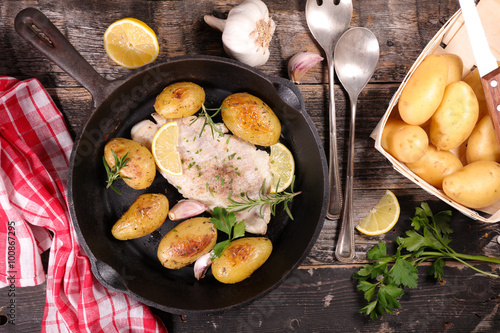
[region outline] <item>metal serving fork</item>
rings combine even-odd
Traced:
[[[330,194],[327,212],[327,218],[331,219],[335,219],[339,217],[342,209],[342,187],[340,181],[337,146],[336,121],[334,94],[334,52],[336,44],[341,35],[348,29],[351,21],[353,9],[352,4],[352,0],[311,0],[307,0],[305,11],[306,20],[309,28],[313,36],[325,52],[328,65],[329,89],[329,132],[330,136],[329,171],[329,184]]]

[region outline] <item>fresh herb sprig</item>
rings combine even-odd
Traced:
[[[438,280],[443,280],[443,269],[446,260],[455,260],[460,262],[480,273],[493,277],[498,277],[498,275],[486,272],[474,267],[464,260],[470,260],[496,263],[500,263],[500,259],[484,256],[468,255],[457,253],[448,245],[452,241],[451,235],[453,231],[449,224],[451,217],[451,211],[442,211],[434,215],[426,202],[416,209],[411,225],[415,230],[408,230],[405,237],[397,238],[398,249],[394,255],[388,255],[386,243],[379,241],[367,254],[367,258],[376,262],[367,264],[352,276],[358,280],[357,288],[364,293],[364,299],[370,303],[358,312],[368,315],[373,320],[387,313],[393,313],[393,309],[402,308],[397,298],[403,294],[405,287],[413,288],[417,287],[417,266],[424,261],[433,261],[428,271]]]
[[[299,195],[302,191],[294,192],[294,187],[295,175],[290,187],[290,192],[285,191],[278,193],[274,193],[264,194],[265,184],[263,184],[259,193],[259,199],[254,199],[249,197],[248,193],[241,193],[237,198],[237,200],[233,199],[233,193],[231,192],[228,198],[230,205],[227,207],[228,211],[234,212],[238,212],[251,209],[260,205],[260,210],[259,212],[262,216],[262,211],[266,205],[270,205],[271,213],[274,216],[276,212],[276,206],[281,203],[284,203],[284,210],[293,221],[293,216],[290,210],[289,205],[295,196]]]
[[[128,157],[129,151],[122,157],[118,157],[116,153],[112,149],[111,151],[112,155],[114,159],[114,166],[111,168],[108,164],[104,156],[103,157],[103,163],[107,173],[107,178],[106,182],[107,184],[106,188],[110,188],[116,192],[117,194],[121,195],[120,191],[112,185],[115,180],[120,179],[131,179],[127,177],[120,176],[120,171],[127,166],[130,159]]]
[[[212,260],[219,258],[222,253],[229,245],[231,241],[237,238],[243,237],[245,233],[245,221],[237,221],[234,213],[228,211],[224,208],[219,207],[215,207],[212,212],[211,221],[217,229],[223,232],[228,235],[228,239],[217,243],[213,248]]]
[[[202,108],[200,112],[198,114],[195,120],[194,120],[190,123],[192,124],[197,121],[200,117],[204,116],[204,123],[200,132],[199,137],[202,135],[207,125],[209,126],[211,130],[212,137],[213,139],[215,135],[214,132],[217,132],[220,136],[224,136],[224,133],[222,131],[213,120],[213,116],[214,118],[222,109],[222,105],[220,108],[216,109],[207,109],[202,103]],[[209,115],[208,111],[214,111],[216,112],[211,115]]]

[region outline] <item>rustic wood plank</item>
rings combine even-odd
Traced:
[[[221,314],[178,316],[155,311],[164,321],[170,332],[191,332],[196,330],[219,332],[236,331],[251,332],[316,331],[321,332],[340,331],[471,332],[500,332],[499,298],[500,280],[477,275],[462,265],[450,264],[445,268],[446,283],[442,286],[426,276],[426,266],[419,269],[419,287],[406,292],[401,301],[403,308],[375,323],[356,313],[365,304],[351,276],[366,261],[365,254],[379,239],[386,240],[393,249],[396,239],[410,227],[409,219],[420,202],[427,201],[435,211],[450,208],[398,173],[373,146],[374,142],[369,136],[384,113],[392,96],[414,61],[428,42],[459,6],[456,0],[393,1],[375,0],[354,1],[353,26],[369,27],[378,38],[381,52],[379,65],[370,83],[359,97],[357,121],[354,192],[355,220],[361,219],[378,200],[386,189],[393,190],[400,200],[402,212],[399,222],[391,232],[377,237],[355,236],[357,259],[353,264],[342,264],[334,260],[333,253],[338,231],[337,221],[326,220],[319,238],[302,265],[275,290],[248,305]],[[157,63],[175,56],[191,54],[205,54],[225,57],[219,33],[203,23],[203,15],[208,14],[224,17],[241,0],[215,1],[94,1],[2,0],[0,8],[0,74],[25,79],[34,77],[40,80],[64,115],[73,138],[79,133],[92,109],[92,97],[80,84],[29,46],[14,30],[13,21],[16,14],[25,7],[37,7],[47,15],[98,73],[110,80],[127,77],[135,72],[119,67],[107,58],[102,43],[102,36],[108,25],[118,19],[129,16],[138,18],[149,24],[157,33],[161,48]],[[304,15],[305,0],[268,0],[267,5],[278,26],[271,45],[271,59],[259,69],[269,75],[287,77],[287,60],[298,51],[322,52],[309,33]],[[498,256],[500,248],[498,225],[473,221],[454,210],[452,224],[454,231],[452,246],[458,252]],[[308,113],[315,124],[326,151],[328,147],[327,111],[328,107],[326,61],[311,69],[298,86],[302,93]],[[43,313],[45,284],[34,287],[16,289],[20,326],[0,326],[0,332],[39,332]],[[348,136],[349,108],[346,94],[337,82],[335,93],[339,136],[341,172],[345,177],[346,140]],[[9,299],[0,294],[0,314],[5,312]],[[498,273],[499,265],[483,265],[482,269]]]

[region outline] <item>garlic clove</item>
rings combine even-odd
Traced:
[[[288,63],[288,75],[291,80],[296,83],[299,83],[300,80],[305,74],[308,71],[317,64],[324,59],[318,54],[314,52],[299,52],[290,59]]]
[[[265,64],[268,60],[270,55],[269,46],[276,27],[275,22],[270,18],[267,6],[260,0],[245,0],[244,2],[230,10],[227,19],[223,20],[209,15],[204,16],[205,22],[212,27],[221,31],[224,50],[229,56],[250,66],[259,66]]]
[[[211,250],[210,252],[202,256],[195,261],[194,268],[194,275],[197,280],[198,280],[204,277],[206,273],[212,262],[212,256],[213,252]]]
[[[170,220],[174,221],[192,217],[201,214],[207,210],[207,206],[200,202],[193,200],[188,199],[184,200],[181,200],[169,210],[168,216]]]

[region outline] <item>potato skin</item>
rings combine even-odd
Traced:
[[[478,161],[467,165],[460,170],[444,178],[443,183],[443,189],[446,195],[455,201],[469,208],[477,209],[486,207],[500,200],[500,164],[493,161]]]
[[[110,168],[114,167],[114,159],[111,150],[112,150],[116,153],[118,157],[123,157],[128,152],[128,156],[129,160],[126,167],[120,171],[120,176],[124,177],[128,177],[131,179],[123,179],[128,186],[134,189],[145,189],[151,185],[156,175],[156,165],[152,154],[145,146],[135,141],[124,138],[113,138],[105,145],[104,154],[105,159]]]
[[[223,120],[226,126],[232,133],[246,141],[256,145],[265,146],[270,146],[277,143],[281,134],[281,124],[278,118],[269,106],[257,97],[247,93],[237,93],[229,96],[223,101],[221,112]]]
[[[265,263],[272,251],[272,244],[270,240],[264,237],[245,237],[234,240],[230,243],[229,247],[224,250],[220,258],[215,259],[212,264],[212,272],[215,278],[219,281],[226,284],[232,284],[237,283],[247,278],[256,270]]]
[[[149,193],[138,196],[134,202],[113,226],[111,232],[116,239],[125,240],[138,238],[146,235],[158,229],[164,222],[166,220],[169,209],[169,202],[166,196],[162,194],[157,194]]]
[[[492,121],[490,116],[486,115],[477,123],[468,140],[466,151],[466,157],[468,164],[479,160],[488,160],[500,162],[500,148],[496,139]]]
[[[429,136],[431,142],[438,149],[449,150],[456,148],[466,141],[474,128],[478,117],[478,103],[473,91],[468,84],[462,81],[458,81],[447,86],[441,103],[431,119]]]
[[[157,253],[158,258],[164,267],[171,269],[179,269],[196,261],[197,259],[210,251],[216,243],[217,239],[217,231],[214,225],[211,223],[209,218],[201,217],[197,217],[186,220],[180,223],[167,233],[161,241],[158,248]]]
[[[156,98],[154,106],[156,112],[167,119],[176,119],[190,116],[199,111],[205,101],[205,93],[202,87],[192,82],[177,82],[166,87]]]
[[[442,190],[442,182],[445,177],[459,170],[463,167],[462,163],[454,154],[449,151],[436,149],[433,145],[429,145],[427,150],[423,157],[414,163],[407,163],[408,168],[431,185]]]
[[[461,80],[462,79],[463,67],[463,62],[461,58],[457,55],[453,54],[443,54],[448,66],[448,72],[447,85]]]
[[[419,125],[410,125],[401,120],[389,118],[391,119],[388,119],[383,131],[381,139],[381,144],[384,149],[401,162],[406,163],[410,163],[418,161],[426,152],[429,142],[427,134]]]
[[[449,68],[446,59],[441,55],[432,54],[427,56],[420,64],[413,73],[402,92],[399,101],[399,110],[402,120],[409,124],[416,125],[424,124],[435,112],[442,100],[448,77]]]

